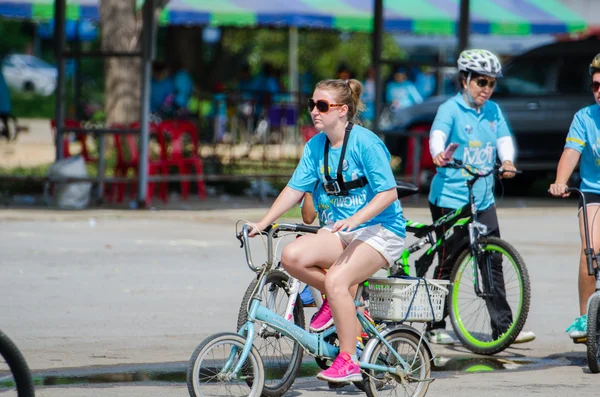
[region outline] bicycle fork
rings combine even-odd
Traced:
[[[474,286],[474,291],[477,296],[484,299],[493,296],[494,287],[493,274],[493,257],[485,255],[485,252],[478,243],[481,236],[487,235],[488,231],[487,226],[479,222],[475,221],[468,225],[469,237],[472,259],[472,274]],[[482,272],[483,289],[486,290],[486,285],[488,292],[482,292],[479,280],[479,272]],[[482,268],[480,270],[479,263],[482,262],[481,264]]]

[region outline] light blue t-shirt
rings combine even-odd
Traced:
[[[10,92],[9,88],[1,71],[0,72],[0,114],[10,114],[12,111]]]
[[[387,84],[386,89],[386,102],[391,103],[396,102],[396,105],[401,109],[410,107],[423,101],[421,96],[411,81],[406,80],[402,82],[393,81]]]
[[[488,100],[481,109],[479,114],[465,102],[461,92],[440,105],[430,131],[440,130],[447,135],[447,144],[454,143],[460,144],[454,153],[453,158],[462,160],[465,165],[469,165],[482,172],[487,172],[493,168],[496,162],[496,145],[497,139],[511,134],[505,119],[499,107],[495,102]],[[431,203],[440,207],[456,209],[461,207],[469,202],[468,189],[465,182],[472,177],[463,170],[444,168],[437,168],[437,172],[432,181],[429,197]],[[482,211],[494,204],[493,188],[494,184],[494,174],[478,180],[475,184],[473,190],[477,209]]]
[[[333,222],[348,218],[364,208],[373,198],[376,194],[396,187],[396,182],[390,164],[390,156],[389,152],[381,140],[371,131],[355,124],[349,138],[342,169],[343,179],[349,182],[365,176],[369,183],[364,187],[350,190],[348,196],[329,196],[331,216]],[[324,149],[327,138],[325,133],[319,133],[307,142],[301,160],[288,184],[292,188],[301,192],[312,191],[317,181],[324,182]],[[405,221],[403,217],[400,202],[396,200],[374,218],[358,226],[358,228],[379,224],[402,238],[405,238]],[[329,149],[329,175],[335,180],[342,147]]]
[[[173,83],[175,90],[176,95],[175,96],[174,103],[179,107],[186,108],[193,90],[193,82],[191,77],[188,72],[184,70],[180,70],[174,75],[173,79]]]
[[[580,189],[585,192],[600,194],[600,106],[596,104],[583,108],[576,113],[571,124],[566,140],[565,148],[571,148],[576,150],[581,154],[580,165],[581,184]]]
[[[326,226],[324,225],[335,223],[334,219],[331,204],[330,197],[325,191],[321,183],[317,183],[315,189],[312,194],[314,207],[316,210],[318,217],[320,226]]]

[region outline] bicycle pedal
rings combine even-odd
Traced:
[[[574,344],[585,344],[587,341],[587,337],[581,337],[579,338],[574,338],[572,339]]]
[[[350,385],[350,383],[349,382],[339,383],[328,382],[329,389],[337,389],[345,387]]]

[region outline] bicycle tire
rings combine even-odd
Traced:
[[[595,374],[600,372],[600,295],[597,291],[591,298],[587,310],[587,339],[586,343],[587,351],[587,360],[590,371]]]
[[[501,254],[509,259],[509,262],[515,270],[520,288],[516,310],[512,310],[512,322],[508,329],[496,338],[489,338],[493,340],[486,340],[467,329],[458,304],[461,298],[460,289],[462,276],[469,273],[472,256],[470,248],[466,248],[458,257],[451,274],[452,286],[447,300],[451,322],[456,335],[465,347],[474,353],[486,355],[492,355],[502,351],[509,347],[514,341],[523,328],[527,318],[530,304],[530,281],[526,266],[524,261],[516,249],[509,243],[499,238],[493,237],[480,238],[479,243],[485,252],[490,251]],[[488,315],[490,311],[484,307]],[[469,293],[473,295],[472,288]]]
[[[11,372],[17,388],[18,397],[34,397],[35,394],[33,382],[29,368],[24,357],[12,340],[0,330],[0,352]]]
[[[387,373],[382,373],[376,374],[374,370],[363,370],[363,382],[364,390],[368,397],[375,397],[379,396],[379,391],[383,389],[386,395],[391,395],[390,386],[394,389],[399,386],[405,388],[404,393],[399,393],[404,396],[421,397],[426,395],[430,383],[431,365],[431,357],[423,341],[409,331],[401,329],[391,331],[385,335],[385,339],[405,360],[409,364],[411,369],[416,365],[415,370],[419,373],[411,372],[412,376],[407,376],[398,382],[398,377]],[[379,361],[383,360],[386,366],[397,366],[401,364],[389,362],[389,357],[395,358],[389,354],[385,354],[384,349],[388,349],[380,340],[365,361],[371,364],[383,364]],[[400,351],[395,345],[400,343],[405,344],[415,351],[407,354]],[[414,391],[410,392],[406,390],[410,385],[417,383]]]
[[[225,356],[229,356],[231,352],[226,349],[222,351],[222,359],[215,358],[208,360],[207,367],[203,370],[201,366],[205,358],[212,350],[216,350],[221,345],[228,343],[237,349],[237,354],[241,353],[246,342],[244,338],[237,334],[233,333],[218,333],[210,336],[200,343],[193,353],[189,361],[186,376],[186,381],[188,388],[189,395],[192,397],[208,397],[210,395],[206,388],[212,386],[217,388],[217,392],[222,393],[221,387],[228,388],[222,384],[233,381],[238,380],[238,385],[235,389],[240,389],[239,384],[246,383],[250,388],[250,393],[245,395],[252,397],[257,397],[261,395],[265,379],[265,370],[260,355],[254,346],[252,346],[247,359],[242,368],[243,373],[241,377],[242,379],[226,378],[216,366],[217,361],[228,362]],[[201,384],[201,380],[206,380],[206,385],[204,392],[199,391],[202,389]],[[253,369],[252,374],[248,372],[251,365]],[[211,379],[207,379],[211,374],[215,376],[210,376]],[[230,390],[229,395],[233,395]],[[248,382],[249,377],[252,381]]]
[[[266,397],[278,397],[282,395],[291,388],[300,370],[304,351],[303,347],[296,342],[288,338],[282,337],[278,334],[277,341],[293,341],[292,351],[287,366],[281,365],[281,362],[274,363],[275,371],[270,371],[269,379],[265,381],[262,395]],[[273,270],[266,275],[267,279],[263,291],[263,296],[269,289],[269,285],[279,288],[285,292],[286,296],[290,296],[286,288],[290,277],[287,273],[279,270]],[[244,295],[238,315],[237,330],[241,329],[247,322],[247,310],[257,285],[258,279],[254,279],[249,285]],[[293,312],[294,324],[304,329],[305,325],[304,311],[300,295],[298,294]],[[275,348],[273,343],[260,344],[256,342],[261,338],[257,333],[254,343],[264,361],[271,357],[268,353],[267,349]],[[274,375],[283,372],[280,380]],[[282,316],[285,313],[277,313]],[[266,297],[262,302],[266,302]],[[257,320],[256,324],[261,324]],[[284,349],[279,349],[282,353]],[[285,311],[285,305],[282,310]]]

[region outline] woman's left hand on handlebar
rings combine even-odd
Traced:
[[[332,228],[332,232],[334,233],[339,231],[348,232],[353,231],[351,230],[357,229],[355,228],[361,224],[361,223],[352,217],[351,217],[335,222]]]
[[[512,162],[510,161],[504,161],[502,164],[501,168],[504,172],[500,173],[500,178],[504,179],[508,179],[513,178],[516,174],[516,168]]]

